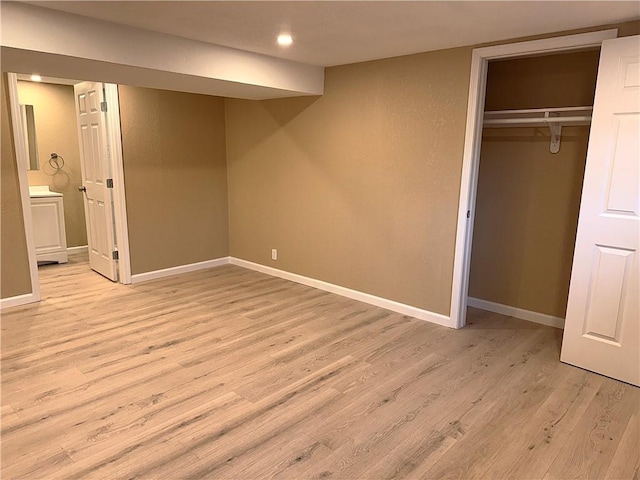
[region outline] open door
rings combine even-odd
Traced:
[[[80,188],[84,194],[84,205],[87,227],[87,234],[90,268],[113,281],[117,280],[116,256],[115,252],[113,207],[111,191],[112,184],[107,136],[106,107],[103,84],[96,82],[82,82],[74,86],[77,122],[79,134],[81,165],[83,184]]]
[[[561,357],[562,361],[636,385],[640,385],[640,332],[639,283],[640,261],[639,247],[640,227],[640,36],[603,41],[602,46],[586,165]]]

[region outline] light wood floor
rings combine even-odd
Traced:
[[[230,265],[133,286],[116,285],[89,271],[84,259],[73,256],[70,265],[41,267],[42,303],[9,309],[2,313],[2,478],[90,479],[133,478],[281,478],[304,479],[445,478],[520,479],[539,478],[638,479],[640,464],[639,389],[558,362],[562,331],[477,310],[469,311],[470,326],[458,332],[307,287]]]

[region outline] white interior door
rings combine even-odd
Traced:
[[[83,82],[74,86],[76,108],[81,156],[81,165],[84,193],[84,202],[87,230],[89,257],[89,262],[92,269],[113,281],[117,281],[117,272],[116,263],[113,257],[114,247],[114,235],[113,208],[111,191],[106,182],[111,179],[107,137],[106,113],[102,111],[104,96],[103,84],[95,82]]]
[[[586,165],[561,357],[562,361],[636,385],[640,385],[640,329],[639,284],[640,259],[639,248],[640,226],[640,36],[603,41],[602,46]]]

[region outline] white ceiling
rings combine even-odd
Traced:
[[[640,1],[541,1],[532,1],[221,1],[51,1],[27,2],[41,6],[140,28],[319,66],[332,66],[408,54],[622,22],[640,18]],[[274,40],[279,32],[291,32],[295,43],[287,48],[279,47]]]

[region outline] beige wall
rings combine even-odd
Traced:
[[[40,170],[28,171],[28,185],[48,185],[51,190],[62,193],[64,202],[66,238],[68,247],[87,245],[87,239],[83,200],[83,195],[77,189],[82,183],[77,127],[76,122],[73,86],[19,81],[18,88],[20,103],[34,105],[34,112],[40,164]],[[64,167],[57,171],[49,166],[48,161],[53,151],[64,158]]]
[[[490,62],[488,71],[485,110],[521,109],[547,107],[592,106],[593,102],[599,57],[599,49],[572,53]]]
[[[7,75],[2,74],[1,103],[0,198],[0,299],[25,294],[32,292],[21,202],[11,122],[8,110],[9,100],[7,86]]]
[[[132,273],[141,273],[228,256],[227,181],[225,146],[224,100],[216,97],[126,86],[119,86],[125,181]]]
[[[559,317],[564,317],[568,292],[588,139],[589,127],[563,127],[560,152],[554,155],[549,152],[550,137],[548,128],[529,128],[485,129],[482,144],[469,289],[469,296]],[[489,66],[486,110],[593,105],[599,51],[590,51],[570,54],[495,62]]]
[[[331,68],[327,69],[323,97],[264,101],[227,100],[227,152],[229,176],[230,249],[233,256],[351,288],[447,315],[450,301],[457,209],[472,48],[461,48]],[[278,248],[279,260],[271,261],[271,248]]]

